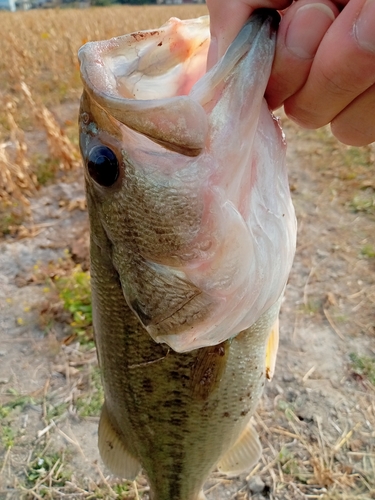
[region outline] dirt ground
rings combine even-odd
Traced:
[[[288,141],[288,159],[291,187],[299,224],[297,252],[281,312],[281,340],[275,377],[267,386],[262,402],[254,418],[264,449],[263,457],[253,471],[238,478],[228,479],[214,472],[205,489],[208,499],[259,500],[323,499],[328,500],[375,499],[375,174],[373,148],[347,148],[337,143],[326,130],[306,132],[284,119],[284,126]],[[61,267],[69,255],[85,268],[87,261],[87,218],[81,172],[75,172],[71,177],[45,187],[31,200],[32,220],[27,223],[28,237],[7,237],[0,241],[0,499],[81,498],[148,498],[147,484],[141,476],[136,483],[120,484],[103,466],[96,449],[98,416],[79,417],[77,400],[99,395],[95,382],[96,358],[93,346],[65,342],[70,330],[65,322],[56,320],[47,329],[40,319],[53,302],[46,270]],[[76,101],[54,112],[68,114],[73,121],[79,105]]]

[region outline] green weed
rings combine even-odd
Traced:
[[[361,356],[355,353],[351,353],[349,356],[351,361],[352,366],[351,367],[354,374],[365,377],[375,386],[375,359],[367,356]]]
[[[305,304],[303,304],[302,309],[303,312],[311,316],[316,314],[321,310],[322,304],[321,299],[319,298],[309,297]]]
[[[372,167],[371,152],[371,148],[361,147],[361,148],[350,146],[344,146],[344,162],[347,167],[355,166]]]
[[[319,140],[320,144],[324,149],[324,153],[334,156],[338,166],[341,167],[336,172],[342,180],[354,180],[358,175],[360,169],[357,167],[364,167],[366,170],[373,167],[372,152],[371,147],[360,147],[348,146],[338,143],[336,139],[333,135],[329,127],[323,127],[315,132],[315,137]]]
[[[17,226],[21,225],[27,216],[27,208],[24,207],[21,202],[15,200],[9,203],[5,203],[0,200],[0,235],[4,235],[12,234]]]
[[[70,404],[66,402],[55,405],[50,405],[47,407],[46,416],[46,420],[49,421],[57,418],[64,414],[64,413],[67,409],[69,405]]]
[[[72,473],[66,465],[67,460],[63,452],[53,454],[37,456],[30,465],[26,472],[28,487],[32,487],[40,484],[47,480],[55,486],[64,486],[66,482],[71,479]]]
[[[8,413],[15,408],[20,407],[21,411],[29,404],[35,404],[34,399],[27,395],[22,395],[18,393],[15,389],[9,388],[7,392],[9,396],[10,395],[15,397],[13,399],[0,407],[0,416]]]
[[[294,456],[294,455],[289,449],[284,446],[283,446],[280,451],[278,455],[278,460],[281,465],[283,472],[290,475],[296,475],[298,472],[298,463]]]
[[[356,213],[375,214],[375,195],[372,191],[366,190],[355,196],[349,204],[350,208]]]
[[[0,406],[0,421],[8,416],[11,410],[7,405],[4,405]]]
[[[2,423],[0,430],[1,443],[6,449],[14,446],[16,435],[16,433],[9,424]]]
[[[37,179],[38,185],[45,185],[54,180],[59,170],[59,161],[56,159],[39,155],[35,155],[33,162],[35,166],[35,172]]]
[[[0,406],[0,441],[5,448],[9,448],[14,446],[16,437],[17,437],[17,432],[12,428],[11,424],[7,420],[13,410],[18,409],[21,413],[27,405],[31,404],[35,404],[35,401],[29,396],[20,395],[16,390],[12,389],[8,389],[7,394],[15,397],[8,402]]]
[[[61,277],[55,276],[54,281],[60,298],[63,302],[64,309],[71,314],[70,326],[72,327],[73,332],[78,338],[81,344],[86,344],[90,347],[93,347],[92,307],[91,302],[91,298],[90,277],[89,272],[82,271],[81,266],[76,266],[70,275]]]
[[[367,244],[363,246],[361,250],[361,255],[367,258],[374,258],[375,256],[375,248],[374,246],[370,244]]]
[[[82,417],[95,416],[99,416],[104,400],[104,393],[101,381],[100,371],[99,367],[94,367],[90,372],[89,377],[89,389],[86,394],[85,394],[78,399],[76,403],[78,414]]]
[[[277,408],[282,411],[284,411],[284,412],[290,408],[290,404],[285,401],[281,399],[278,400]]]
[[[129,485],[126,483],[118,483],[120,484],[113,485],[112,488],[119,497],[121,500],[121,498],[126,498],[129,492]]]

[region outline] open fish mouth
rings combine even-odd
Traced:
[[[182,21],[174,17],[158,30],[143,31],[119,37],[106,41],[89,43],[80,49],[81,73],[85,88],[111,115],[129,127],[151,138],[169,149],[194,156],[201,152],[207,132],[207,120],[201,106],[193,100],[186,97],[193,86],[205,72],[205,68],[210,36],[209,31],[209,17],[205,16],[194,20]]]
[[[220,61],[207,74],[205,70],[209,39],[209,21],[207,17],[185,21],[173,18],[159,29],[139,32],[102,42],[90,42],[80,49],[79,55],[85,92],[82,102],[80,127],[82,155],[87,165],[94,165],[86,174],[89,194],[107,241],[112,263],[118,274],[126,302],[156,342],[164,342],[178,352],[219,344],[251,326],[280,299],[283,293],[294,257],[296,237],[296,223],[289,191],[285,161],[285,141],[277,120],[272,116],[263,97],[271,69],[275,44],[275,14],[263,9],[254,14]],[[117,175],[103,185],[92,158],[99,146],[111,150],[118,165]]]

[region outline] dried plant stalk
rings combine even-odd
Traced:
[[[60,168],[67,170],[74,168],[80,165],[79,154],[78,150],[71,142],[57,122],[50,111],[43,104],[37,105],[35,102],[28,87],[25,82],[21,82],[21,88],[30,106],[35,117],[46,130],[48,144],[51,156],[60,162]]]
[[[7,110],[7,118],[10,130],[10,138],[12,146],[15,150],[13,162],[9,162],[15,166],[11,170],[15,176],[14,181],[19,188],[23,190],[26,196],[30,196],[35,193],[38,183],[36,175],[31,171],[29,162],[27,156],[27,145],[25,141],[25,136],[24,132],[17,124],[14,117],[14,114],[16,110],[16,106],[14,102],[9,101],[6,106]]]
[[[12,101],[8,101],[5,106],[7,119],[10,131],[10,141],[6,142],[0,144],[0,232],[6,232],[13,233],[19,230],[18,225],[25,217],[29,217],[31,213],[30,208],[30,203],[28,198],[35,193],[38,186],[38,182],[35,174],[31,171],[29,162],[27,158],[27,147],[23,131],[17,124],[13,114],[16,110],[16,104]],[[8,148],[12,150],[10,154]]]
[[[22,168],[14,162],[10,160],[6,150],[8,144],[3,142],[0,146],[0,232],[9,233],[14,234],[17,230],[17,226],[25,217],[29,217],[31,213],[29,199],[24,195],[29,189],[25,190],[24,186],[29,178],[27,173],[24,172]]]
[[[30,170],[30,165],[27,156],[27,147],[24,136],[24,132],[19,128],[14,118],[13,113],[15,109],[15,103],[9,101],[6,106],[6,114],[10,130],[10,142],[0,144],[0,199],[3,203],[3,206],[11,205],[13,201],[18,201],[24,206],[27,213],[29,212],[29,202],[26,196],[31,196],[35,191],[37,187],[37,181],[36,177]],[[15,149],[11,159],[7,151],[8,145]]]

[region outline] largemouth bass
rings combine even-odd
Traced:
[[[203,497],[202,486],[213,468],[234,476],[251,467],[261,455],[260,442],[249,420],[260,398],[266,378],[272,376],[278,344],[278,313],[295,251],[296,226],[285,166],[285,144],[279,124],[271,114],[263,97],[273,61],[277,20],[271,11],[259,11],[252,16],[221,60],[208,73],[204,73],[209,42],[209,18],[182,21],[173,18],[158,30],[144,31],[101,42],[87,43],[79,52],[84,89],[80,113],[80,146],[85,165],[86,190],[91,230],[91,270],[94,330],[105,395],[99,430],[100,455],[113,473],[122,478],[134,479],[142,467],[149,478],[152,500],[196,500]]]

